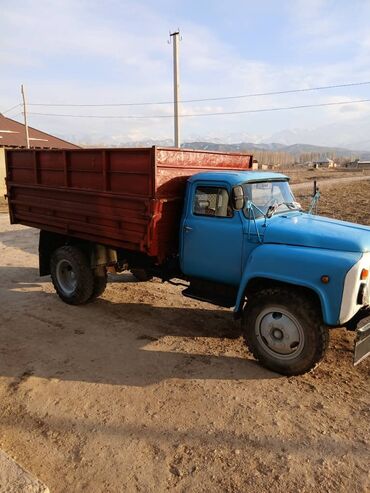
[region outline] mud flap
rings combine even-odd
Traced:
[[[353,362],[355,366],[366,358],[370,353],[370,320],[369,322],[357,329],[356,333],[356,337],[354,351],[354,358]],[[368,320],[366,319],[365,323]]]

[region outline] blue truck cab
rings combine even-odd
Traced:
[[[369,271],[370,267],[370,227],[304,213],[295,199],[289,185],[289,178],[283,174],[251,171],[227,172],[213,171],[193,175],[188,182],[180,228],[180,246],[179,259],[182,275],[191,282],[184,295],[228,307],[234,307],[235,318],[242,318],[244,338],[253,355],[266,367],[287,375],[304,373],[315,366],[322,358],[328,345],[328,328],[340,326],[358,330],[358,338],[355,357],[357,363],[369,353],[370,309]]]

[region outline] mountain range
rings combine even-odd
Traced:
[[[258,144],[249,142],[243,142],[235,144],[228,144],[208,142],[203,142],[187,142],[182,145],[183,148],[198,149],[214,151],[243,152],[254,151],[284,152],[294,156],[298,156],[304,153],[313,153],[323,155],[331,154],[340,157],[344,157],[366,159],[370,159],[370,151],[356,151],[339,147],[318,146],[309,144],[296,144],[288,145],[277,143],[262,143]]]
[[[341,147],[329,146],[321,146],[309,144],[291,144],[289,145],[275,142],[269,143],[255,143],[251,142],[229,143],[225,143],[218,139],[215,141],[204,141],[200,140],[185,142],[180,146],[184,148],[201,150],[234,152],[255,152],[260,151],[286,153],[291,156],[298,157],[305,153],[311,153],[317,156],[332,156],[352,159],[370,159],[370,151],[362,150],[355,150]],[[90,142],[80,141],[79,144],[85,147],[149,147],[153,146],[166,147],[172,147],[173,143],[173,139],[168,139],[156,140],[152,139],[126,142],[118,142],[107,144],[106,138],[100,142]]]

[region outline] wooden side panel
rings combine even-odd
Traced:
[[[7,151],[7,163],[8,191],[12,222],[25,224],[46,230],[83,238],[96,242],[137,251],[148,252],[148,231],[151,219],[153,179],[151,156],[151,149],[137,149],[129,150],[77,149],[79,150],[35,151],[21,150]]]
[[[47,152],[38,152],[34,151],[34,156],[37,156],[37,160],[38,174],[39,179],[38,184],[48,186],[52,186],[57,187],[65,185],[65,174],[64,170],[65,152],[63,151],[56,151],[51,154]],[[17,163],[15,162],[13,169],[17,169]]]

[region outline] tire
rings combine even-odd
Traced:
[[[314,302],[303,295],[284,288],[271,288],[255,293],[247,304],[245,309],[242,323],[244,339],[251,353],[263,366],[271,370],[287,376],[299,375],[307,372],[314,368],[323,358],[328,346],[329,338],[328,328],[322,322],[321,310]]]
[[[137,281],[142,282],[150,281],[153,277],[144,269],[140,268],[133,268],[135,269],[131,269],[130,271],[136,279]]]
[[[65,303],[73,305],[80,305],[86,303],[91,297],[94,291],[94,275],[89,263],[88,259],[84,253],[79,249],[73,246],[64,246],[57,249],[52,255],[51,260],[50,267],[52,282],[58,295]]]
[[[92,294],[88,301],[91,302],[95,300],[103,294],[106,288],[108,275],[107,277],[107,271],[105,266],[101,266],[103,267],[98,267],[94,272],[94,285]]]

